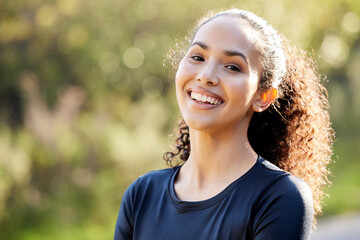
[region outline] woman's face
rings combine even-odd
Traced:
[[[252,104],[258,96],[258,83],[261,70],[261,65],[253,45],[250,40],[254,35],[253,30],[240,20],[226,16],[220,16],[203,25],[197,32],[189,49],[185,56],[181,61],[176,76],[176,91],[178,103],[183,117],[190,128],[201,130],[208,129],[218,129],[226,127],[247,126],[253,113]]]

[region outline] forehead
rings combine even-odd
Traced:
[[[211,47],[220,49],[233,50],[241,50],[245,55],[250,55],[255,52],[255,48],[254,41],[256,33],[244,20],[238,19],[234,17],[226,16],[220,16],[211,20],[200,27],[193,38],[193,42],[202,42]]]

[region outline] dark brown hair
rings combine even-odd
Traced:
[[[307,53],[290,44],[284,37],[279,35],[266,21],[251,13],[241,10],[234,9],[219,13],[206,18],[198,23],[193,35],[194,36],[199,28],[216,17],[225,15],[239,19],[257,32],[258,36],[254,43],[259,55],[263,67],[263,71],[259,83],[259,88],[265,89],[276,87],[279,93],[277,98],[268,109],[260,113],[255,112],[250,122],[248,130],[248,138],[252,147],[259,155],[281,168],[306,181],[311,188],[313,194],[315,214],[321,213],[321,205],[324,194],[323,189],[329,182],[327,177],[329,173],[327,166],[330,161],[332,153],[333,133],[328,112],[329,104],[327,98],[327,92],[321,82],[322,78],[317,72],[316,65]],[[189,128],[182,119],[178,126],[178,136],[176,140],[176,149],[172,152],[165,152],[164,158],[170,166],[177,165],[188,159],[191,150],[190,143]],[[181,161],[174,161],[175,156],[179,156]]]

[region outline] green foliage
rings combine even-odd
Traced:
[[[353,0],[302,0],[285,1],[271,0],[217,1],[211,0],[204,2],[192,0],[135,0],[101,0],[48,0],[10,1],[0,0],[0,222],[0,239],[108,239],[112,237],[116,216],[124,190],[137,176],[149,170],[164,167],[161,154],[168,149],[168,136],[178,117],[178,113],[174,90],[174,70],[163,64],[166,53],[175,45],[175,39],[182,40],[196,20],[210,10],[237,7],[252,11],[267,19],[293,42],[305,49],[314,52],[322,74],[327,76],[332,119],[337,136],[335,148],[335,163],[331,164],[333,186],[329,190],[330,197],[326,199],[325,215],[360,210],[359,199],[360,180],[356,170],[360,168],[357,158],[358,154],[360,107],[360,73],[358,69],[360,62],[360,2]]]

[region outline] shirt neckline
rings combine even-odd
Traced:
[[[173,172],[169,180],[168,185],[168,193],[170,197],[171,202],[174,207],[181,211],[192,211],[201,210],[209,207],[221,201],[227,196],[246,178],[261,164],[264,160],[258,155],[256,162],[249,170],[237,179],[228,185],[226,188],[216,195],[208,199],[200,201],[183,201],[178,198],[175,193],[174,184],[174,180],[182,166],[175,167]]]

